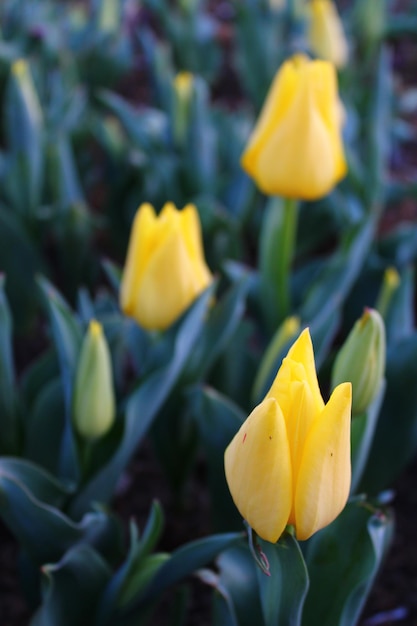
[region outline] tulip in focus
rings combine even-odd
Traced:
[[[86,439],[95,439],[103,436],[112,426],[115,416],[115,403],[111,359],[107,342],[100,323],[92,319],[84,339],[82,346],[77,368],[74,393],[73,408],[73,419],[77,432]]]
[[[225,454],[225,472],[231,494],[240,513],[261,538],[271,542],[276,542],[288,524],[293,525],[298,539],[305,540],[335,519],[345,506],[349,493],[351,477],[350,452],[351,384],[346,382],[336,387],[326,406],[319,389],[310,334],[306,328],[288,352],[266,397],[251,413],[227,448]]]
[[[338,68],[342,68],[347,64],[348,58],[348,46],[341,20],[336,7],[332,0],[311,0],[309,7],[309,30],[308,35],[311,49],[317,57],[331,62]]]
[[[313,200],[325,196],[346,174],[346,164],[341,136],[340,107],[337,89],[337,78],[334,66],[328,61],[317,60],[313,61],[302,55],[297,55],[284,63],[276,75],[257,123],[241,159],[242,166],[264,193],[297,199]]]
[[[166,203],[160,214],[156,215],[152,205],[145,203],[139,208],[134,219],[120,291],[120,305],[125,314],[134,318],[143,327],[149,330],[162,330],[168,328],[212,282],[212,277],[204,258],[200,221],[196,207],[190,204],[180,211],[171,203]]]
[[[349,379],[352,383],[352,415],[358,415],[366,411],[378,393],[384,377],[386,354],[385,327],[383,320],[378,311],[368,308],[354,326],[338,354],[332,371],[332,386],[338,385],[342,380]]]

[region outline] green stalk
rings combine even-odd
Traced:
[[[290,275],[294,252],[297,228],[298,206],[297,200],[272,197],[267,205],[262,227],[260,253],[261,299],[266,321],[272,331],[291,313],[290,282]]]

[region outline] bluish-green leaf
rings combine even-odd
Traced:
[[[303,607],[309,584],[309,578],[306,565],[298,543],[292,535],[285,533],[276,545],[259,539],[260,546],[269,563],[270,576],[266,576],[260,569],[256,567],[261,602],[265,626],[277,626],[281,624],[288,626],[301,626]]]
[[[43,173],[43,119],[42,112],[28,63],[23,58],[13,62],[7,89],[4,112],[5,130],[8,146],[10,150],[8,174],[5,181],[10,201],[23,214],[33,213],[37,208],[40,201]]]
[[[130,611],[141,604],[153,601],[166,589],[177,583],[197,570],[211,562],[218,554],[238,542],[242,537],[242,533],[223,533],[196,540],[186,544],[177,549],[172,553],[171,557],[160,569],[156,576],[140,597],[135,600],[129,610]]]
[[[230,289],[228,293],[224,295],[219,302],[215,302],[204,325],[200,338],[190,356],[185,375],[189,379],[195,381],[200,378],[204,377],[223,350],[228,347],[228,341],[235,330],[243,315],[245,307],[245,298],[249,287],[248,280],[244,278]]]
[[[100,597],[96,612],[95,621],[96,626],[104,626],[107,624],[111,626],[115,611],[122,593],[122,589],[129,586],[129,579],[135,571],[140,569],[143,559],[151,552],[160,536],[162,530],[163,518],[162,509],[158,503],[154,502],[141,538],[139,534],[136,524],[132,521],[130,525],[130,547],[127,557],[117,571],[108,582]]]
[[[66,302],[55,288],[44,277],[38,277],[38,282],[46,300],[54,340],[60,364],[64,396],[65,404],[65,426],[61,446],[60,457],[61,463],[60,472],[66,479],[77,480],[79,476],[79,466],[74,435],[71,422],[72,416],[72,399],[74,379],[82,337],[81,329],[79,324]]]
[[[216,591],[214,598],[213,626],[260,626],[266,626],[263,616],[257,578],[256,565],[245,540],[241,540],[238,545],[231,547],[220,554],[216,560],[217,575],[209,581]]]
[[[338,250],[325,266],[308,292],[304,302],[299,312],[301,319],[308,324],[318,323],[318,319],[329,319],[331,315],[338,312],[354,282],[360,272],[372,241],[375,225],[373,216],[358,227],[353,228],[344,238]]]
[[[42,570],[43,577],[42,586],[43,598],[41,606],[31,622],[31,626],[75,626],[90,626],[99,596],[111,575],[111,571],[106,561],[93,549],[87,545],[81,545],[70,549],[58,563],[43,565]]]
[[[35,498],[50,506],[62,507],[73,490],[73,486],[69,484],[64,484],[58,481],[56,477],[37,465],[25,459],[21,459],[13,457],[0,457],[0,479],[4,477],[12,480],[18,483],[30,493]]]
[[[417,333],[396,343],[387,353],[386,380],[386,390],[367,464],[359,487],[360,491],[373,495],[390,486],[413,457],[417,449]]]
[[[50,381],[39,387],[38,394],[31,407],[27,407],[24,422],[24,457],[40,465],[52,473],[57,473],[59,467],[61,442],[65,426],[65,408],[64,404],[62,382],[59,377],[51,376]]]
[[[305,557],[310,579],[310,586],[305,603],[302,622],[303,626],[351,626],[356,624],[391,539],[393,527],[392,519],[383,512],[373,514],[363,501],[349,503],[339,517],[331,524],[314,535],[306,544]]]
[[[75,523],[63,514],[60,510],[36,497],[30,489],[33,488],[33,480],[26,485],[22,480],[22,476],[16,476],[9,472],[0,474],[0,517],[32,560],[38,565],[59,560],[68,549],[77,544],[88,543],[99,548],[111,549],[114,541],[119,540],[114,534],[114,524],[108,516],[100,512],[86,514],[79,524]],[[42,488],[44,494],[44,487],[43,483],[38,483]],[[53,489],[57,491],[56,485]]]
[[[213,289],[209,288],[199,298],[184,317],[177,331],[172,356],[167,364],[150,374],[133,393],[129,398],[126,405],[125,424],[123,435],[117,450],[111,459],[87,484],[72,504],[72,514],[77,518],[89,508],[91,501],[98,500],[106,503],[112,496],[117,480],[148,430],[152,423],[180,376],[201,331],[208,305],[212,296]]]
[[[224,451],[240,427],[246,416],[239,407],[213,389],[205,387],[195,387],[187,394],[190,410],[199,430],[200,436],[200,445],[204,451],[208,470],[208,484],[210,493],[213,524],[216,531],[223,531],[241,528],[242,520],[233,502],[226,482],[224,470]]]
[[[377,395],[365,413],[352,418],[351,427],[351,450],[352,468],[351,493],[355,493],[360,482],[365,467],[367,462],[373,439],[385,391],[385,382],[384,380]]]
[[[4,454],[17,454],[19,430],[15,391],[15,377],[14,364],[12,350],[12,320],[8,303],[4,289],[5,278],[4,275],[0,275],[0,411],[1,419],[0,442],[0,452]]]

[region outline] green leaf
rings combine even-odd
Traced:
[[[6,93],[4,115],[6,139],[10,152],[8,160],[8,171],[5,181],[9,197],[14,207],[18,209],[22,214],[33,214],[39,205],[43,180],[43,125],[42,112],[28,64],[25,60],[19,59],[13,63]]]
[[[4,477],[8,478],[17,482],[24,488],[28,490],[33,497],[51,506],[62,507],[73,490],[73,486],[69,484],[64,484],[59,481],[51,474],[28,460],[11,457],[0,457],[0,479]]]
[[[227,294],[218,302],[214,304],[204,325],[199,340],[190,356],[189,362],[185,374],[185,378],[195,381],[206,376],[206,375],[224,349],[228,346],[228,342],[242,318],[245,307],[245,299],[249,286],[247,278],[243,278],[229,290]]]
[[[387,352],[386,381],[386,391],[367,464],[359,487],[360,491],[373,495],[390,486],[413,457],[417,449],[417,388],[415,382],[417,378],[417,333],[398,342]]]
[[[32,363],[30,363],[24,371],[20,380],[20,391],[26,406],[31,411],[35,402],[37,402],[39,394],[43,388],[49,384],[54,379],[58,378],[59,374],[59,367],[57,357],[53,349],[49,348],[44,352]]]
[[[154,601],[160,596],[162,592],[209,563],[221,552],[239,541],[242,537],[242,533],[225,533],[211,536],[193,541],[182,546],[173,552],[170,559],[162,565],[154,579],[150,583],[143,591],[122,614],[127,616],[132,614],[138,608],[142,608],[149,603]]]
[[[216,590],[213,600],[214,609],[213,626],[252,626],[256,624],[260,626],[266,626],[263,615],[258,585],[256,566],[246,541],[242,540],[239,544],[222,552],[216,560],[217,575],[213,571],[209,579],[206,574],[203,579]]]
[[[320,325],[320,320],[331,319],[331,316],[337,314],[342,306],[348,293],[361,270],[373,238],[375,225],[373,216],[358,227],[354,227],[347,233],[342,242],[339,249],[325,265],[309,291],[299,312],[302,322]]]
[[[97,93],[99,101],[117,116],[131,140],[144,150],[152,150],[157,144],[164,145],[167,134],[167,117],[159,110],[149,108],[138,110],[117,94],[106,90],[102,90]]]
[[[19,472],[7,471],[0,473],[0,516],[33,562],[39,566],[45,563],[59,560],[68,549],[77,544],[87,543],[113,553],[116,540],[119,541],[119,536],[115,534],[115,527],[111,518],[101,512],[86,514],[79,524],[73,522],[54,506],[41,500],[38,496],[60,497],[60,487],[56,485],[46,472],[42,472],[38,469],[35,478],[29,476],[31,472],[35,472],[37,468],[33,464],[29,472],[24,468],[19,467]]]
[[[356,492],[366,464],[377,424],[380,411],[385,391],[385,382],[384,380],[377,395],[365,413],[352,418],[351,427],[351,450],[352,468],[351,491],[352,495]]]
[[[44,277],[38,277],[38,282],[46,300],[54,340],[59,360],[63,387],[65,406],[65,426],[60,453],[60,473],[65,477],[72,480],[77,480],[79,476],[79,466],[74,435],[72,425],[72,400],[74,379],[82,337],[81,329],[74,315],[65,301],[56,289]]]
[[[368,143],[366,187],[367,195],[367,205],[380,212],[384,199],[386,178],[389,158],[391,151],[392,106],[393,98],[393,74],[391,69],[392,63],[391,53],[388,46],[382,46],[380,53],[371,92],[372,97],[368,120]]]
[[[45,565],[42,568],[43,580],[42,591],[43,599],[42,604],[31,622],[31,626],[75,626],[90,626],[94,613],[96,603],[100,594],[111,574],[110,568],[106,562],[97,552],[87,545],[81,545],[70,549],[58,563]]]
[[[126,606],[134,600],[134,599],[151,581],[164,564],[170,559],[170,555],[166,553],[157,553],[148,556],[144,556],[134,569],[133,567],[121,590],[118,603],[120,607]]]
[[[150,374],[140,386],[129,398],[126,405],[125,424],[123,435],[117,450],[113,456],[80,492],[72,504],[71,510],[73,515],[77,518],[89,508],[91,501],[98,500],[106,503],[111,497],[118,479],[121,473],[134,453],[180,376],[200,334],[209,302],[212,297],[213,288],[208,288],[194,304],[182,320],[175,336],[173,353],[167,364]]]
[[[191,413],[197,425],[200,435],[200,445],[204,451],[208,470],[208,483],[210,494],[213,525],[216,531],[223,531],[242,527],[242,519],[233,502],[226,482],[224,470],[224,451],[240,427],[246,417],[242,410],[224,396],[220,394],[213,389],[205,387],[195,387],[188,392],[187,399]]]
[[[375,227],[375,216],[370,216],[366,221],[347,232],[337,252],[325,263],[305,297],[298,313],[304,325],[308,325],[313,339],[317,368],[322,363],[326,357],[339,326],[343,305],[351,289],[361,272],[372,241]],[[311,279],[307,282],[311,284]]]
[[[256,569],[265,626],[275,626],[282,624],[289,626],[300,626],[302,617],[303,607],[309,584],[309,578],[306,565],[298,543],[292,535],[285,533],[276,545],[265,541],[259,540],[261,548],[269,563],[270,576],[266,576],[259,568]]]
[[[4,454],[17,454],[19,430],[15,391],[15,376],[12,346],[12,321],[9,307],[5,293],[4,288],[5,279],[4,275],[0,275],[0,412],[2,425],[0,435],[0,452]]]
[[[120,597],[124,588],[131,588],[130,579],[135,570],[139,570],[143,561],[155,546],[159,538],[162,531],[163,517],[162,509],[158,503],[154,501],[142,536],[139,540],[139,534],[136,524],[132,521],[130,525],[130,546],[128,554],[126,558],[116,573],[109,581],[102,593],[96,610],[95,625],[100,626],[111,625],[114,616],[114,612],[119,603]]]
[[[34,272],[43,271],[43,264],[36,246],[36,242],[32,241],[25,229],[23,222],[10,206],[0,206],[0,266],[7,278],[6,291],[13,315],[14,327],[20,332],[32,328],[33,319],[39,304],[39,298],[35,288],[34,279]]]
[[[122,269],[117,265],[108,259],[102,259],[102,266],[107,278],[109,281],[111,286],[114,290],[117,295],[120,289],[121,280],[122,274]]]
[[[382,561],[392,536],[393,526],[392,519],[381,511],[374,515],[363,502],[351,502],[334,522],[314,535],[306,544],[305,557],[310,579],[310,585],[303,612],[303,626],[350,626],[356,624]]]
[[[51,137],[47,147],[48,161],[47,175],[53,203],[63,211],[74,205],[85,202],[84,196],[76,167],[72,148],[69,137],[64,134],[60,133]]]
[[[39,387],[38,394],[31,407],[27,406],[24,425],[24,457],[40,465],[52,473],[57,473],[60,461],[60,447],[65,425],[65,410],[62,383],[61,379],[55,376],[47,383]]]

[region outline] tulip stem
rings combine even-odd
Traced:
[[[290,283],[290,271],[293,258],[297,228],[298,204],[295,199],[272,197],[266,209],[262,227],[260,264],[262,305],[264,310],[266,321],[272,332],[288,316],[291,310]]]
[[[256,563],[265,575],[269,577],[271,575],[270,571],[270,567],[267,556],[266,556],[257,540],[257,536],[256,532],[252,529],[246,520],[244,520],[244,524],[246,528],[248,536],[248,543],[250,551]]]
[[[286,198],[284,200],[282,229],[280,235],[278,261],[278,282],[277,286],[278,292],[279,322],[289,315],[291,307],[290,284],[290,272],[293,259],[297,227],[298,207],[297,200]]]

